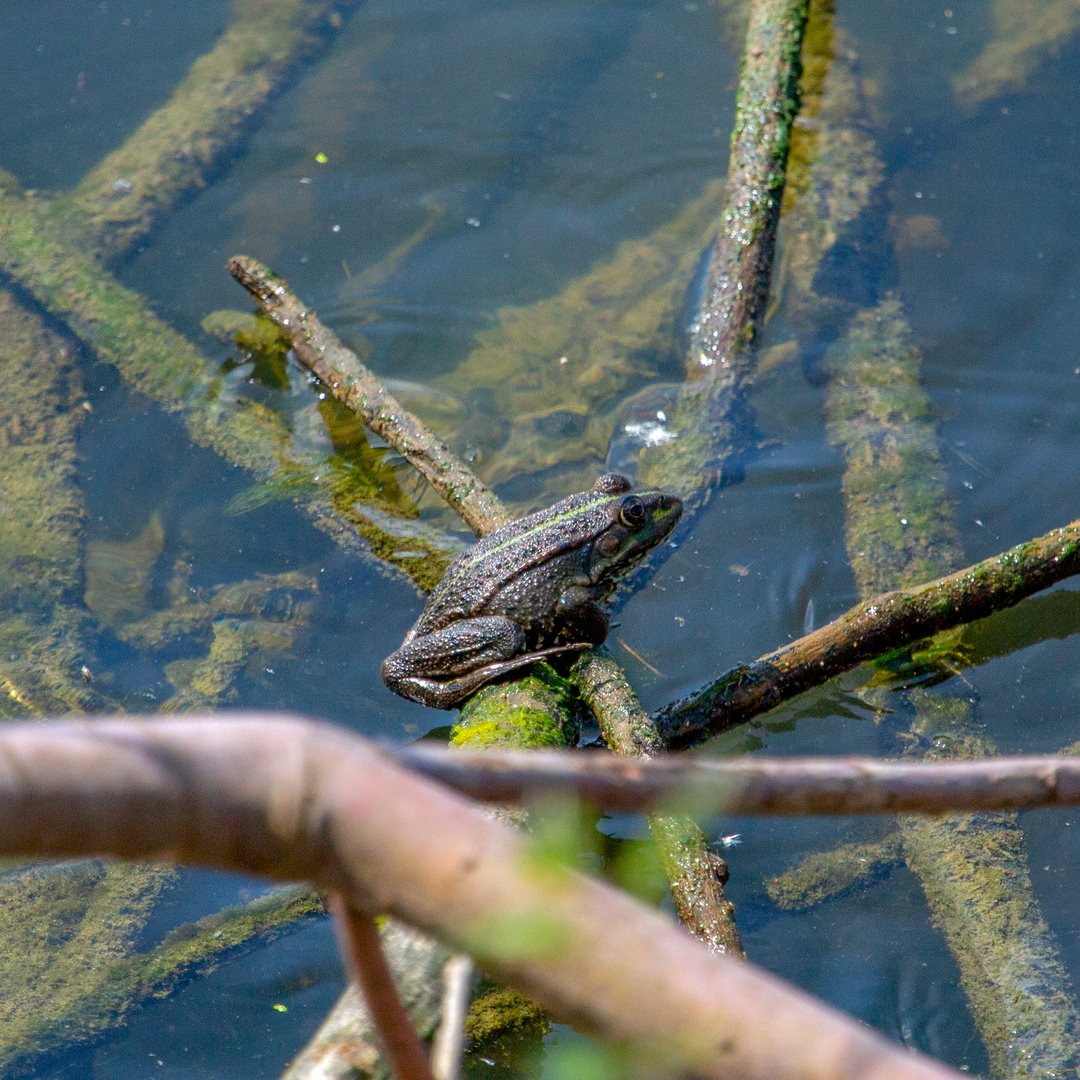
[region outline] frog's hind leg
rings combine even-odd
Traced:
[[[557,646],[530,653],[520,653],[526,643],[525,631],[520,625],[502,616],[487,616],[456,623],[439,631],[412,638],[382,663],[382,677],[388,687],[403,697],[435,708],[450,709],[458,705],[487,683],[543,659],[589,647],[588,642]]]
[[[438,687],[438,693],[447,703],[434,706],[447,709],[456,707],[487,683],[531,665],[545,659],[570,652],[579,652],[592,646],[588,643],[577,643],[570,645],[558,646],[519,656],[509,660],[490,664],[458,679],[443,683],[430,683],[431,687]]]

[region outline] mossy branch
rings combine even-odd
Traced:
[[[237,255],[228,262],[229,271],[247,290],[263,310],[286,334],[299,361],[319,378],[329,391],[362,419],[365,424],[398,450],[478,536],[484,536],[508,522],[509,517],[499,500],[468,467],[387,391],[356,355],[297,298],[284,280],[252,258]]]
[[[737,667],[684,700],[665,706],[654,715],[664,746],[671,749],[692,745],[747,721],[857,665],[911,645],[934,634],[988,616],[1080,571],[1080,524],[1078,520],[974,565],[918,587],[891,591],[866,600],[818,630],[747,665]]]

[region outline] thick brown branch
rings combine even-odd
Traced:
[[[483,536],[509,521],[501,502],[443,442],[434,436],[383,387],[356,355],[297,298],[285,281],[252,258],[237,255],[228,262],[228,269],[288,337],[299,361],[319,378],[332,394],[358,415],[364,423],[398,451],[420,472],[478,536]]]
[[[977,564],[923,585],[872,597],[816,631],[748,665],[737,667],[682,701],[666,706],[654,714],[664,745],[671,750],[687,747],[749,720],[859,664],[907,646],[933,634],[987,616],[1080,571],[1080,519]]]
[[[607,885],[529,858],[526,839],[460,796],[403,769],[355,735],[303,721],[234,716],[226,720],[126,720],[17,725],[0,728],[0,855],[67,857],[96,854],[130,858],[166,858],[288,880],[305,879],[342,894],[352,907],[390,912],[474,955],[489,971],[587,1032],[634,1048],[653,1075],[691,1075],[732,1080],[957,1080],[958,1074],[887,1040],[754,967],[709,953],[663,916]]]
[[[947,762],[889,761],[867,758],[731,758],[715,760],[681,755],[634,761],[612,755],[553,751],[456,753],[416,745],[397,752],[396,757],[403,763],[474,798],[499,803],[521,801],[542,792],[564,792],[609,809],[644,812],[687,806],[698,814],[719,813],[753,816],[855,815],[913,813],[937,815],[953,811],[1004,811],[1080,805],[1080,759],[1054,756],[1023,756]]]

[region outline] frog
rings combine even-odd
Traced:
[[[453,560],[400,647],[383,661],[381,675],[388,688],[409,700],[440,709],[455,709],[484,685],[541,661],[598,646],[608,637],[609,619],[604,607],[622,577],[669,536],[680,518],[683,506],[678,496],[655,489],[634,490],[628,478],[613,473],[600,476],[589,491],[578,493],[493,531]]]

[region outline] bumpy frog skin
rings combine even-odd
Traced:
[[[603,643],[609,630],[608,617],[600,605],[610,596],[619,578],[673,531],[683,508],[678,497],[654,489],[631,492],[627,478],[611,474],[600,477],[591,491],[570,496],[546,510],[526,516],[485,537],[451,564],[400,648],[382,662],[382,678],[388,687],[405,698],[437,708],[452,709],[487,683],[539,660]]]

